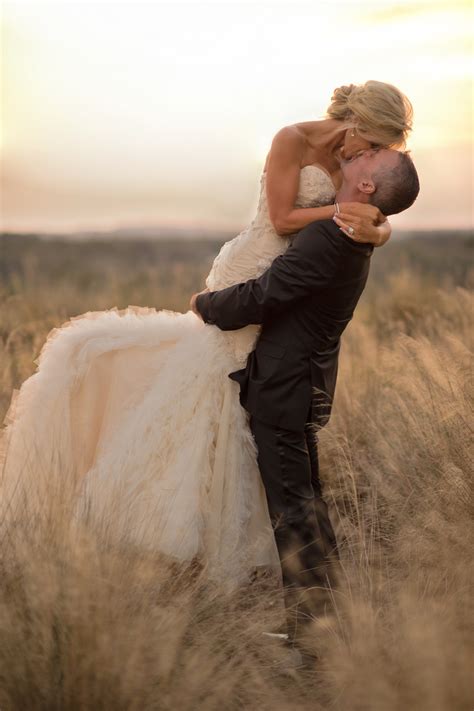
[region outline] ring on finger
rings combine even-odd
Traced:
[[[348,229],[349,234],[352,236],[354,233],[354,228],[351,226],[349,226]]]

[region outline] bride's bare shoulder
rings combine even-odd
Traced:
[[[293,124],[291,125],[285,126],[276,133],[273,138],[273,143],[277,142],[280,143],[304,143],[306,140],[306,135],[305,130],[301,128],[302,124]]]
[[[307,141],[305,132],[301,130],[297,124],[284,126],[273,136],[271,147],[266,159],[264,170],[266,170],[267,165],[271,153],[279,153],[282,151],[285,153],[290,153],[299,159],[304,153]]]

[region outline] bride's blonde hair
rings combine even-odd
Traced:
[[[408,134],[412,130],[413,108],[411,103],[405,95],[393,85],[369,79],[365,84],[357,85],[352,84],[335,88],[330,105],[327,110],[327,117],[342,121],[347,128],[355,127],[360,136],[373,143],[394,148],[404,148]]]

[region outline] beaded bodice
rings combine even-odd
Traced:
[[[260,179],[260,193],[256,215],[252,222],[237,236],[223,245],[214,262],[206,281],[206,286],[211,290],[216,290],[260,276],[277,256],[283,253],[289,245],[289,238],[279,236],[270,220],[265,185],[267,175],[263,172]],[[301,168],[298,192],[294,207],[303,208],[323,206],[332,203],[335,197],[334,186],[328,174],[316,165],[308,165]]]

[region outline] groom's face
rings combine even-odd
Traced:
[[[379,149],[367,149],[361,152],[350,161],[342,165],[342,169],[344,181],[354,187],[359,187],[362,183],[366,183],[371,180],[372,176],[382,167],[391,168],[395,168],[399,160],[399,154],[396,150],[383,148]]]

